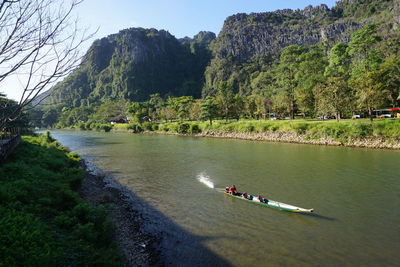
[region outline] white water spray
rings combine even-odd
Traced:
[[[214,188],[214,184],[207,175],[206,175],[202,173],[197,176],[198,181],[204,184],[208,187],[210,188]]]

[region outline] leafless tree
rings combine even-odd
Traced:
[[[74,10],[83,0],[0,0],[0,88],[6,79],[12,76],[18,78],[23,90],[20,100],[12,111],[0,112],[8,115],[0,117],[0,131],[4,130],[8,123],[17,119],[21,116],[22,112],[32,107],[32,102],[38,104],[37,97],[61,78],[66,76],[79,65],[81,58],[80,48],[83,42],[92,37],[93,33],[89,34],[86,29],[79,29],[78,20],[74,15]],[[0,109],[8,108],[3,104]]]

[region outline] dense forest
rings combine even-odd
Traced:
[[[283,118],[329,116],[339,119],[351,117],[354,113],[371,117],[374,109],[399,106],[400,70],[400,10],[398,1],[388,0],[341,0],[331,10],[325,5],[307,7],[303,10],[279,10],[274,12],[239,14],[227,18],[217,38],[210,32],[201,32],[193,38],[177,39],[169,33],[162,30],[134,28],[128,29],[94,42],[77,70],[43,96],[48,96],[39,107],[30,114],[36,125],[65,127],[77,125],[100,124],[129,119],[134,121],[211,120],[215,118],[234,119],[249,118],[258,119],[270,117]]]

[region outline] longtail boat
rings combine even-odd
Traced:
[[[314,212],[314,209],[306,209],[283,203],[272,200],[266,199],[262,202],[256,197],[253,196],[252,199],[246,198],[243,197],[242,193],[238,193],[235,195],[226,192],[223,193],[231,197],[249,202],[263,206],[264,206],[285,211],[295,212],[300,213],[309,213]]]

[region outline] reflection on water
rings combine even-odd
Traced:
[[[162,232],[166,259],[172,265],[202,262],[207,257],[222,265],[230,263],[238,266],[251,265],[346,265],[369,266],[396,265],[400,242],[399,215],[399,151],[378,150],[315,146],[169,136],[155,136],[85,132],[57,131],[53,134],[64,144],[105,170],[111,171],[116,178],[131,189],[144,203],[142,208],[144,215],[149,221],[148,230]],[[222,188],[233,183],[241,190],[293,205],[315,209],[317,213],[309,216],[279,211],[227,197],[213,188]]]

